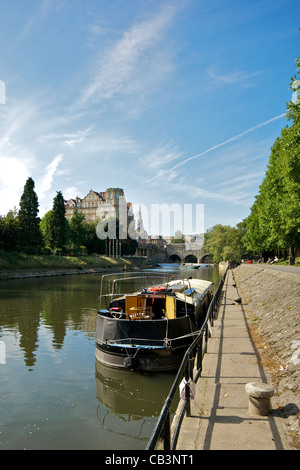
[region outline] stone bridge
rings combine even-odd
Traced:
[[[173,243],[167,245],[166,248],[168,260],[169,262],[192,263],[201,263],[206,261],[210,255],[210,253],[205,253],[201,247],[197,249],[197,245],[193,250],[192,244],[180,243],[177,244]]]
[[[164,247],[160,247],[154,244],[143,243],[139,243],[136,253],[137,256],[143,256],[148,258],[157,262],[191,263],[199,263],[206,262],[211,254],[205,253],[202,248],[197,249],[197,245],[193,250],[192,244],[180,243],[176,244],[174,243],[165,245]]]

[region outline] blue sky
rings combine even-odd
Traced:
[[[299,55],[300,35],[300,4],[297,0],[18,0],[0,0],[0,79],[5,85],[5,101],[0,104],[0,215],[18,205],[27,176],[34,178],[42,215],[51,208],[56,191],[62,191],[65,198],[85,196],[90,190],[103,191],[109,187],[123,187],[128,200],[145,209],[145,225],[150,233],[158,233],[149,215],[151,204],[204,206],[204,230],[218,223],[235,225],[248,215],[265,173],[272,145],[287,122],[284,116],[287,102],[291,100],[290,79],[296,73],[295,60]]]

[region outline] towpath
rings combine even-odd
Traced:
[[[261,264],[257,264],[253,265],[251,263],[251,266],[261,267],[265,269],[276,270],[289,273],[292,274],[296,274],[300,275],[300,266],[292,266],[278,265],[274,264],[272,265],[265,263]]]
[[[202,376],[197,380],[195,398],[191,403],[191,417],[184,418],[176,450],[292,450],[286,439],[282,421],[273,409],[268,416],[252,416],[248,414],[248,396],[245,390],[245,385],[249,382],[261,382],[271,384],[269,375],[259,364],[257,352],[251,340],[248,329],[246,316],[242,305],[234,301],[239,296],[232,273],[229,269],[225,282],[218,317],[212,329],[212,335],[209,339],[207,352],[204,357]],[[271,407],[273,408],[272,398]]]

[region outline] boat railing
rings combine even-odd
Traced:
[[[147,444],[146,450],[155,450],[159,441],[162,441],[164,450],[176,450],[177,443],[182,422],[185,414],[189,418],[191,415],[191,409],[190,405],[191,395],[190,384],[192,380],[195,384],[201,375],[203,359],[207,349],[207,343],[211,333],[211,328],[215,319],[217,318],[222,291],[228,268],[227,268],[220,282],[208,309],[205,320],[200,330],[199,334],[187,350],[174,380],[159,417],[151,436]],[[178,414],[175,425],[172,426],[171,419],[171,408],[178,389],[183,379],[185,379],[185,397],[181,408]],[[171,437],[171,425],[173,429],[173,434]],[[194,378],[194,371],[197,372]]]
[[[165,280],[167,277],[166,286],[166,290],[170,281],[174,279],[174,275],[170,273],[163,272],[159,272],[155,273],[152,271],[140,271],[142,272],[126,273],[123,272],[119,273],[111,273],[102,275],[101,280],[99,299],[99,309],[101,306],[101,299],[109,297],[112,299],[117,296],[129,294],[128,292],[115,292],[115,289],[118,283],[124,281],[138,280],[145,279],[149,282],[155,279],[161,279]],[[123,276],[113,279],[111,286],[111,292],[109,293],[103,294],[104,281],[109,277],[115,277],[118,276]],[[185,278],[180,275],[175,275],[178,277],[184,282],[185,280],[189,285],[191,289],[189,278]],[[186,295],[185,296],[185,309],[187,315],[187,310]]]

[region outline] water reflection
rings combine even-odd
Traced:
[[[31,371],[36,364],[39,345],[39,335],[42,327],[46,328],[52,340],[53,348],[60,350],[63,346],[68,331],[84,331],[93,336],[96,330],[96,317],[98,306],[98,299],[101,275],[90,275],[86,276],[68,276],[61,278],[46,278],[6,281],[1,281],[0,286],[0,338],[6,330],[12,332],[15,338],[19,337],[19,349],[23,351],[25,364]],[[180,270],[178,266],[172,269],[169,267],[164,273],[165,281],[171,275],[191,276],[213,281],[217,285],[219,281],[219,271],[211,268],[201,268],[197,270]],[[146,279],[129,280],[127,284],[122,285],[123,290],[143,288]],[[162,272],[161,268],[152,271],[151,276],[162,276]],[[132,277],[133,273],[128,273],[128,277]]]
[[[83,276],[73,277],[68,277],[51,279],[47,278],[8,281],[1,281],[0,286],[0,337],[7,331],[13,333],[15,338],[19,338],[19,348],[23,351],[25,364],[31,371],[36,362],[39,343],[39,334],[42,327],[46,328],[52,340],[52,347],[58,350],[62,348],[68,330],[83,330],[94,334],[96,325],[97,301],[100,280],[98,276],[87,279]]]
[[[149,439],[149,424],[153,425],[159,414],[175,376],[173,373],[159,374],[145,374],[135,373],[125,370],[118,370],[107,367],[96,361],[96,381],[97,399],[100,401],[97,409],[97,414],[101,427],[119,437],[123,435],[122,428],[115,423],[126,422],[126,435],[128,435],[131,426],[132,437],[136,439]],[[178,397],[174,397],[174,412],[175,410]],[[118,421],[110,418],[113,413],[118,419]]]
[[[151,417],[156,416],[160,411],[166,397],[164,396],[166,386],[171,385],[174,378],[174,373],[164,374],[149,374],[133,373],[127,370],[119,370],[107,367],[96,361],[96,379],[97,397],[104,406],[110,409],[113,414],[120,416],[126,414],[136,420],[146,416]]]
[[[6,346],[6,363],[0,363],[1,391],[0,449],[144,449],[173,380],[173,374],[142,375],[124,371],[118,371],[100,366],[95,360],[95,333],[101,275],[64,276],[65,277],[4,281],[0,281],[0,339]],[[198,276],[218,283],[218,272],[194,270],[190,273],[177,271],[173,274]],[[143,280],[138,285],[143,286]]]

